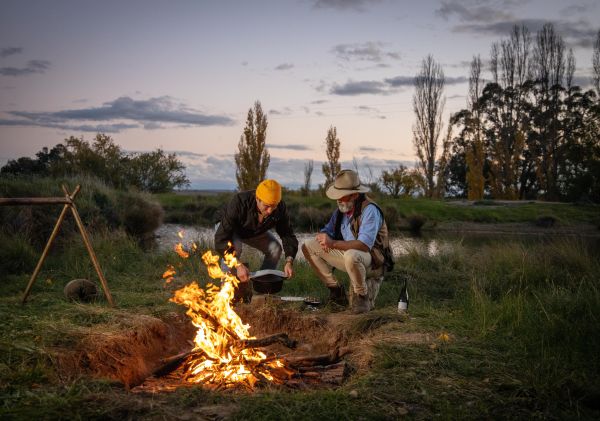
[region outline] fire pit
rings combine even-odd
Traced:
[[[249,325],[245,324],[233,308],[234,297],[239,281],[231,271],[222,271],[220,263],[220,257],[208,251],[202,257],[211,278],[220,280],[220,286],[210,283],[203,289],[195,281],[175,291],[171,301],[187,307],[186,313],[197,330],[192,349],[162,360],[162,364],[153,373],[155,377],[173,376],[188,383],[199,384],[207,388],[216,390],[229,389],[241,389],[252,390],[258,385],[276,384],[297,384],[300,378],[322,378],[319,372],[324,373],[332,369],[341,381],[346,372],[346,364],[339,362],[340,350],[322,355],[283,358],[273,351],[267,353],[266,347],[276,344],[282,345],[289,349],[295,349],[298,342],[284,333],[278,333],[258,339],[249,334]],[[255,291],[271,293],[279,291],[286,276],[282,271],[264,270],[251,274]],[[224,259],[228,267],[235,267],[237,260],[232,254],[226,254]],[[169,282],[175,275],[175,269],[172,265],[163,276]],[[180,257],[188,259],[189,255],[179,244],[175,249]],[[309,299],[308,305],[318,305],[317,299]]]

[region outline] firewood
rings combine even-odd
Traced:
[[[267,346],[276,343],[280,343],[288,348],[293,349],[297,347],[297,341],[288,337],[288,335],[284,333],[279,333],[273,335],[257,339],[247,339],[238,341],[239,345],[243,348],[257,348]]]
[[[331,364],[335,362],[337,358],[331,358],[334,357],[330,352],[329,354],[325,354],[313,356],[308,356],[290,357],[286,358],[287,362],[293,367],[309,367],[319,365],[327,365]]]

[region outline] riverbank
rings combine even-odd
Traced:
[[[526,235],[549,236],[578,236],[596,238],[600,238],[600,228],[594,224],[582,222],[565,225],[563,224],[554,224],[550,227],[537,225],[531,222],[493,223],[481,223],[466,221],[453,221],[449,222],[440,222],[431,227],[431,231],[443,233],[457,233],[480,234]]]

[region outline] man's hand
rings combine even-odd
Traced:
[[[240,282],[248,282],[250,274],[250,272],[246,266],[244,264],[240,263],[236,268],[236,275]]]
[[[322,249],[327,252],[331,249],[333,244],[333,240],[331,239],[327,233],[319,233],[316,235],[316,239],[319,243]]]
[[[293,264],[291,261],[287,261],[284,267],[284,272],[289,280],[293,275]]]

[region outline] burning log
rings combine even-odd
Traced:
[[[279,333],[273,335],[258,339],[247,339],[239,341],[238,344],[243,348],[256,348],[268,346],[278,342],[290,349],[295,349],[297,345],[297,341],[291,338],[285,333]]]
[[[208,358],[207,354],[201,350],[195,349],[178,354],[161,360],[161,366],[154,370],[152,374],[155,377],[163,377],[178,369],[183,364],[186,359],[203,358]],[[291,338],[285,333],[279,333],[267,337],[256,339],[247,339],[238,341],[237,345],[242,349],[264,347],[276,343],[280,343],[293,350],[297,345],[297,341]],[[268,359],[264,361],[269,363],[273,359]]]

